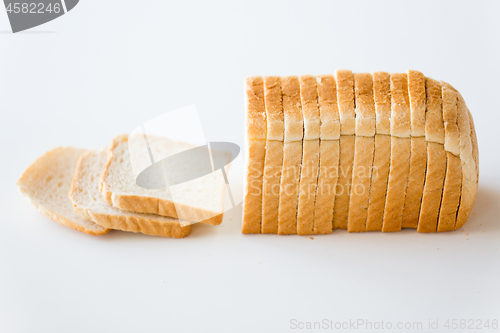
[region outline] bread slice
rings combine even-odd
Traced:
[[[354,94],[354,77],[352,72],[348,70],[337,70],[336,74],[337,78],[337,98],[339,111],[341,130],[341,135],[355,135],[355,117]]]
[[[411,137],[421,137],[425,136],[425,124],[426,102],[426,96],[425,79],[424,75],[420,72],[412,70],[407,71],[408,83],[409,99],[411,114]]]
[[[267,124],[264,100],[264,90],[262,77],[249,77],[245,79],[246,102],[246,140],[247,144],[246,151],[246,162],[247,166],[245,187],[244,188],[242,231],[244,233],[261,233],[262,209],[262,189],[265,155],[265,148],[267,133]]]
[[[373,81],[374,97],[376,117],[376,133],[380,134],[391,135],[391,99],[390,78],[390,74],[385,72],[373,72]]]
[[[411,122],[408,91],[407,78],[407,74],[391,74],[391,161],[384,217],[383,227],[382,231],[397,231],[401,230],[404,205],[406,196],[408,179],[410,166],[411,148],[411,141],[410,137],[411,131]]]
[[[283,153],[284,123],[281,82],[280,78],[275,76],[264,77],[264,94],[267,123],[267,130],[268,136],[266,142],[266,148],[263,181],[262,214],[262,220],[261,233],[278,233],[278,213],[281,175],[283,163]]]
[[[297,76],[281,77],[282,88],[284,120],[285,124],[283,166],[280,187],[280,192],[278,214],[278,234],[297,234],[297,212],[300,177],[300,171],[302,160],[302,142],[304,129],[300,94],[300,82]]]
[[[459,207],[456,220],[455,229],[461,228],[467,220],[472,209],[477,194],[479,171],[479,161],[477,139],[474,125],[471,114],[468,110],[464,100],[460,94],[458,94],[458,122],[460,133],[460,156],[462,168],[462,187]]]
[[[372,175],[372,170],[374,153],[375,115],[375,107],[373,93],[373,81],[372,74],[354,74],[355,88],[356,137],[355,140],[355,152],[353,166],[352,183],[349,207],[348,228],[348,232],[357,232],[366,230],[366,223]]]
[[[107,155],[106,151],[92,151],[80,156],[73,179],[71,189],[69,196],[73,203],[75,212],[83,218],[87,220],[91,220],[103,227],[111,229],[116,229],[125,231],[140,232],[144,234],[161,236],[165,237],[182,238],[190,234],[191,230],[191,225],[181,226],[177,219],[150,214],[142,214],[129,212],[120,210],[109,205],[105,202],[100,191],[100,177],[105,164],[107,160]]]
[[[440,207],[446,169],[446,152],[443,145],[433,142],[427,142],[427,168],[424,189],[420,211],[419,221],[417,231],[420,232],[435,232],[437,228],[439,211]]]
[[[425,79],[426,91],[426,103],[425,136],[427,142],[434,142],[444,144],[445,142],[445,135],[442,105],[442,89],[441,85],[438,81],[428,78]]]
[[[313,234],[324,234],[331,233],[333,228],[333,212],[338,175],[340,147],[339,145],[340,131],[340,121],[337,100],[336,82],[332,75],[326,75],[317,77],[318,99],[321,120],[320,133],[320,165],[314,215],[314,221]]]
[[[304,125],[303,155],[300,179],[300,188],[298,205],[297,226],[297,234],[302,235],[313,234],[314,218],[314,210],[318,180],[319,164],[319,153],[320,117],[318,103],[316,78],[310,75],[300,76],[300,92]]]
[[[348,223],[350,195],[351,191],[355,143],[355,130],[356,128],[354,96],[354,76],[352,72],[348,70],[337,70],[336,74],[337,82],[337,97],[341,127],[340,148],[339,175],[336,188],[336,194],[334,208],[333,229],[347,229]]]
[[[178,218],[179,217],[186,221],[201,222],[213,225],[219,225],[222,221],[224,206],[225,182],[222,174],[213,172],[207,175],[175,186],[182,187],[183,191],[177,191],[174,197],[171,189],[153,189],[143,188],[137,185],[132,168],[132,164],[138,165],[146,163],[149,167],[149,160],[139,155],[135,157],[130,157],[128,136],[122,135],[114,138],[108,149],[108,159],[101,180],[101,192],[106,202],[116,208],[137,213],[147,213]],[[157,156],[156,160],[161,161],[163,156],[168,156],[194,147],[183,143],[174,142],[160,137],[148,136],[149,147],[153,156]],[[178,173],[173,176],[174,180],[183,178],[185,165],[177,165],[170,171]]]
[[[444,147],[447,152],[447,166],[439,214],[437,231],[445,231],[454,230],[460,197],[462,178],[462,168],[459,155],[460,153],[460,136],[458,124],[458,95],[454,88],[442,81],[443,117],[445,132],[445,143]]]
[[[390,74],[383,72],[373,72],[373,84],[376,120],[376,129],[374,155],[372,174],[372,178],[367,216],[366,227],[366,231],[382,231],[383,219],[390,166],[391,146],[390,126],[391,104]]]
[[[68,195],[77,163],[78,158],[83,154],[87,152],[85,149],[78,149],[70,147],[61,148],[61,147],[52,150],[46,153],[35,161],[23,174],[17,183],[18,188],[26,199],[43,215],[60,224],[91,235],[101,235],[107,233],[108,229],[78,215],[73,209],[73,205]]]
[[[408,78],[408,87],[410,107],[411,123],[411,132],[412,142],[411,140],[410,167],[407,191],[403,213],[402,228],[417,228],[424,185],[427,159],[427,144],[425,138],[425,122],[426,100],[425,77],[421,72],[409,70],[407,74]]]

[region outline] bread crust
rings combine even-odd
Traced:
[[[444,126],[442,104],[443,104],[442,97],[442,89],[441,84],[437,81],[429,78],[425,78],[426,92],[427,101],[426,105],[425,128],[425,136],[427,142],[434,142],[444,144],[445,140]]]
[[[391,133],[390,121],[391,115],[391,97],[390,78],[390,74],[385,72],[373,72],[373,81],[374,97],[376,117],[376,133],[390,135]]]
[[[391,117],[390,121],[391,125],[391,134],[392,136],[408,138],[411,136],[411,115],[409,103],[408,87],[407,74],[399,73],[391,74]]]
[[[458,206],[460,201],[462,180],[462,168],[460,158],[449,152],[446,152],[447,158],[447,166],[440,209],[437,232],[454,230],[456,221]]]
[[[321,75],[317,77],[318,99],[321,120],[320,131],[321,140],[339,140],[340,134],[340,119],[337,98],[337,91],[335,79],[333,75]]]
[[[266,140],[248,140],[247,145],[247,170],[244,195],[242,233],[261,233],[262,209],[262,188]]]
[[[336,74],[337,80],[337,98],[339,111],[340,123],[341,127],[340,128],[342,135],[355,135],[355,117],[354,94],[354,76],[350,70],[337,70]]]
[[[426,102],[426,98],[425,79],[424,75],[420,72],[412,70],[407,71],[408,83],[409,99],[411,114],[411,137],[418,137],[425,136],[425,122]]]
[[[371,74],[367,73],[359,73],[354,75],[354,80],[355,92],[354,96],[355,106],[355,132],[356,136],[373,137],[375,136],[376,119],[373,86],[373,79]]]
[[[267,121],[264,103],[264,89],[263,78],[259,76],[255,76],[253,77],[247,77],[245,81],[246,97],[246,108],[247,112],[246,117],[246,130],[248,140],[257,139],[267,139]]]

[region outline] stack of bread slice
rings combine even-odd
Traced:
[[[183,238],[191,233],[191,224],[186,221],[179,221],[175,207],[177,203],[168,195],[168,191],[139,188],[133,176],[128,147],[128,135],[122,135],[113,139],[107,149],[91,151],[69,147],[53,149],[35,161],[23,174],[17,183],[21,192],[37,209],[40,213],[61,224],[92,235],[106,234],[111,229],[135,232],[166,237]],[[188,203],[179,203],[198,214],[208,213],[211,217],[201,222],[213,225],[221,224],[223,215],[224,188],[218,188],[210,197],[203,200],[190,193]],[[151,150],[163,150],[168,148],[163,140],[150,138]],[[193,193],[206,193],[207,188],[192,188]]]
[[[246,79],[246,149],[247,167],[244,199],[242,233],[304,234],[328,234],[337,229],[346,229],[350,232],[373,231],[396,232],[404,228],[416,228],[418,232],[450,231],[460,228],[467,220],[476,197],[479,171],[477,141],[472,117],[460,93],[449,84],[428,78],[418,71],[396,74],[382,72],[354,74],[346,70],[339,70],[335,75],[274,77],[250,77]]]

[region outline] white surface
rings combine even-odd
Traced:
[[[290,332],[290,320],[340,322],[364,318],[376,322],[422,321],[424,332],[430,320],[438,320],[441,328],[447,319],[500,319],[500,223],[500,190],[498,140],[498,100],[500,69],[499,26],[500,1],[392,1],[214,2],[83,0],[69,14],[25,33],[11,35],[6,13],[0,9],[0,52],[1,172],[3,179],[0,193],[0,332]],[[116,232],[96,238],[65,228],[37,214],[17,192],[15,182],[25,168],[44,151],[59,145],[99,148],[119,133],[128,132],[145,121],[176,108],[196,103],[208,140],[243,141],[243,78],[248,75],[325,74],[340,68],[347,68],[356,72],[381,70],[395,72],[416,69],[431,77],[452,83],[463,95],[474,117],[480,146],[481,169],[479,194],[470,220],[461,231],[436,234],[419,234],[415,232],[347,234],[344,230],[311,239],[297,236],[245,235],[240,234],[241,209],[229,213],[221,227],[196,225],[191,236],[180,241]]]

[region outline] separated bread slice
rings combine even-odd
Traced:
[[[351,71],[347,70],[337,70],[336,74],[337,82],[337,97],[341,127],[340,148],[339,176],[336,188],[336,194],[334,208],[333,229],[347,229],[348,223],[350,195],[352,182],[352,176],[354,159],[355,139],[354,135],[356,126],[355,117],[354,90],[354,77]]]
[[[108,159],[105,165],[101,181],[101,192],[106,202],[116,208],[137,213],[147,213],[178,218],[180,217],[187,221],[200,222],[215,225],[222,223],[224,207],[225,182],[222,174],[213,172],[205,176],[194,179],[188,182],[180,182],[176,187],[182,187],[182,191],[176,191],[174,196],[169,188],[156,187],[152,189],[138,186],[132,170],[132,162],[136,165],[147,163],[150,165],[148,160],[143,160],[143,156],[130,156],[128,136],[122,135],[113,139],[108,149]],[[149,148],[152,156],[171,156],[179,152],[189,150],[195,146],[171,141],[161,137],[148,136]],[[169,181],[186,178],[190,175],[184,174],[187,165],[177,164],[170,168],[168,177],[173,177]],[[178,217],[178,210],[182,215]]]
[[[401,230],[404,205],[407,190],[407,186],[410,166],[411,146],[411,141],[410,137],[411,131],[411,122],[408,91],[407,78],[407,74],[391,74],[391,162],[384,214],[383,231],[397,231]]]
[[[297,234],[297,210],[299,190],[300,172],[302,156],[303,120],[300,95],[300,83],[298,77],[294,76],[290,76],[281,78],[283,102],[283,108],[285,128],[282,177],[281,177],[278,213],[278,234]]]
[[[367,215],[366,230],[371,231],[382,231],[383,220],[390,165],[391,148],[390,125],[391,103],[390,74],[383,72],[373,72],[373,84],[376,120],[376,129],[375,144],[370,195]]]
[[[366,223],[370,191],[374,151],[375,117],[375,109],[373,89],[373,81],[372,74],[354,74],[355,90],[356,137],[355,140],[355,152],[353,166],[352,183],[349,207],[348,228],[348,232],[358,232],[366,230]]]
[[[280,188],[280,183],[283,161],[284,115],[283,117],[282,95],[281,82],[280,77],[272,76],[264,77],[264,95],[267,123],[267,134],[263,182],[262,213],[262,220],[261,233],[278,233],[278,212]]]
[[[79,216],[73,209],[73,205],[68,195],[70,191],[72,181],[78,159],[83,154],[87,152],[86,150],[68,147],[53,149],[36,160],[22,175],[17,184],[21,192],[34,207],[42,214],[54,221],[60,224],[91,235],[101,235],[107,233],[108,229],[93,222],[89,219],[85,219]]]
[[[297,234],[302,235],[312,234],[314,223],[314,210],[318,178],[319,164],[319,153],[320,116],[317,98],[317,93],[316,78],[310,75],[300,76],[300,92],[304,125],[303,154],[300,178],[300,188],[298,205],[297,226]]]
[[[92,151],[80,156],[73,179],[71,190],[69,195],[74,207],[75,212],[83,218],[92,221],[105,228],[116,229],[125,231],[140,232],[144,234],[161,236],[165,237],[182,238],[190,234],[191,230],[191,225],[181,226],[178,220],[171,218],[150,214],[142,214],[123,211],[115,208],[107,204],[104,200],[100,191],[100,177],[107,159],[107,155],[106,151]]]
[[[265,150],[267,131],[267,124],[264,100],[264,90],[262,77],[248,77],[245,82],[246,100],[246,116],[245,120],[246,126],[246,140],[247,144],[246,153],[246,162],[247,166],[243,205],[242,233],[261,233],[262,209],[262,189],[265,155]]]
[[[425,122],[426,100],[425,77],[421,72],[411,70],[407,72],[408,80],[408,87],[410,107],[411,123],[411,137],[410,170],[409,174],[407,191],[403,213],[402,228],[417,228],[424,185],[427,159],[427,143],[425,139]]]
[[[337,95],[335,78],[331,74],[317,77],[318,99],[321,120],[320,131],[320,164],[314,214],[314,223],[313,234],[324,234],[331,233],[333,228],[333,211],[335,200],[336,187],[338,178],[339,156],[340,121],[337,100]]]
[[[458,94],[451,86],[442,81],[443,117],[445,132],[445,147],[447,158],[447,165],[439,216],[437,231],[447,231],[454,230],[459,202],[462,182],[462,168],[459,154],[456,155],[448,149],[452,149],[456,153],[460,153],[460,135],[458,125]]]

